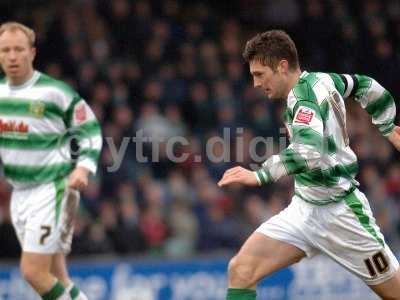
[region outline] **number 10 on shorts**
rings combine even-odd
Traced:
[[[378,252],[372,256],[372,258],[365,259],[364,261],[371,277],[376,277],[378,271],[381,275],[382,274],[389,270],[388,266],[389,266],[387,259],[385,257],[382,252]]]

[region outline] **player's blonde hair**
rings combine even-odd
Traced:
[[[27,37],[30,45],[32,47],[34,47],[36,36],[35,37],[35,32],[30,28],[26,26],[21,23],[10,21],[12,22],[7,22],[2,24],[0,27],[0,37],[5,31],[15,32],[18,30],[22,31]]]

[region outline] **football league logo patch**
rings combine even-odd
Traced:
[[[298,110],[295,116],[294,121],[296,123],[304,124],[309,125],[311,122],[315,114],[313,110],[303,106],[301,106]]]
[[[45,111],[45,104],[41,101],[36,101],[31,103],[29,108],[30,112],[34,117],[39,118],[43,118]]]

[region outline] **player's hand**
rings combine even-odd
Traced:
[[[244,185],[253,186],[259,186],[257,179],[254,173],[254,172],[251,171],[239,166],[226,170],[222,178],[218,183],[218,186],[221,187],[226,186],[233,183],[240,183]]]
[[[80,190],[84,188],[88,185],[88,180],[89,170],[83,167],[82,167],[77,166],[72,172],[69,177],[68,183],[68,187],[76,190]]]
[[[400,150],[400,127],[398,126],[396,126],[392,131],[388,137],[388,139],[399,152]]]

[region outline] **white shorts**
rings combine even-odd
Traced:
[[[386,243],[373,216],[367,199],[363,193],[357,189],[352,193],[345,197],[343,201],[322,206],[312,205],[294,196],[290,205],[281,212],[262,224],[256,231],[270,237],[293,245],[304,251],[309,258],[322,252],[370,285],[379,284],[391,278],[399,267],[399,263]]]
[[[46,254],[63,253],[67,254],[70,250],[72,240],[73,228],[73,219],[79,204],[79,192],[66,188],[67,179],[62,179],[54,182],[21,189],[14,189],[11,198],[11,217],[15,230],[23,251],[28,252]]]

